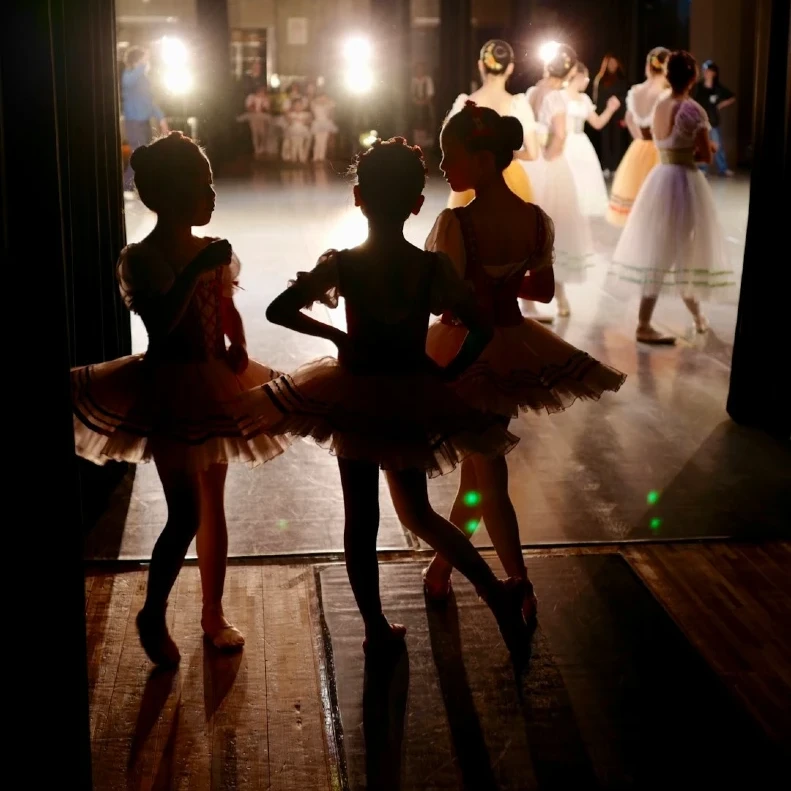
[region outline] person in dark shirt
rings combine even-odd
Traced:
[[[719,82],[719,67],[712,60],[708,60],[703,63],[702,70],[702,78],[696,85],[692,92],[692,98],[696,101],[705,109],[711,126],[710,137],[711,142],[716,146],[714,157],[714,164],[720,176],[733,177],[733,171],[729,169],[720,131],[721,110],[733,104],[736,100],[735,94]],[[704,165],[700,167],[705,173],[709,167]]]
[[[624,131],[625,99],[629,87],[623,67],[615,56],[607,53],[602,61],[600,70],[592,82],[592,100],[598,114],[603,114],[611,97],[617,97],[621,105],[612,117],[612,123],[607,124],[600,132],[600,160],[605,178],[609,178],[617,169],[626,147]]]

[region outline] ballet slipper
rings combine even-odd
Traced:
[[[231,652],[241,650],[245,644],[245,640],[244,636],[240,630],[226,620],[224,616],[219,616],[213,624],[210,619],[204,616],[201,621],[201,625],[204,633],[204,637],[218,650],[226,652]]]
[[[704,334],[710,329],[710,325],[706,316],[701,314],[698,318],[695,319],[695,329],[698,334]]]
[[[450,575],[444,584],[440,585],[433,584],[428,581],[427,577],[430,570],[430,566],[422,570],[423,589],[426,599],[434,603],[442,603],[447,602],[452,592],[452,583]]]
[[[405,644],[406,626],[399,624],[393,624],[387,623],[386,627],[382,629],[378,629],[367,634],[362,644],[363,651],[367,654],[382,654],[393,653],[402,650]]]
[[[493,590],[486,596],[482,596],[494,615],[505,643],[514,660],[520,662],[528,656],[529,650],[529,631],[526,626],[522,610],[526,595],[527,585],[524,579],[516,578],[510,578],[506,580],[498,580]]]
[[[152,615],[141,609],[136,618],[136,625],[141,644],[148,658],[155,664],[161,667],[175,667],[180,661],[180,653],[177,646],[170,636],[166,626],[164,612]]]
[[[636,340],[642,343],[654,345],[675,345],[676,339],[674,336],[661,333],[651,327],[636,330]]]

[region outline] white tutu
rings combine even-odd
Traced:
[[[580,203],[580,208],[585,216],[604,216],[608,203],[608,194],[599,159],[589,138],[584,132],[574,132],[569,134],[565,142],[564,154],[570,165]]]
[[[585,281],[587,271],[594,263],[594,246],[589,221],[582,213],[575,183],[569,163],[564,155],[550,161],[541,158],[542,168],[539,181],[540,187],[537,203],[553,220],[555,228],[555,261],[554,268],[556,281],[563,283],[580,283]]]
[[[326,117],[317,117],[312,121],[311,129],[313,134],[322,134],[320,133],[334,134],[338,132],[338,128],[334,121]]]
[[[656,141],[662,160],[649,174],[638,195],[614,253],[611,274],[616,280],[616,288],[637,289],[646,297],[656,297],[662,292],[672,291],[683,297],[729,300],[735,296],[736,278],[728,260],[723,230],[720,224],[710,186],[695,164],[692,153],[696,132],[708,122],[705,112],[694,100],[684,100],[676,115],[673,129],[667,138]]]
[[[723,231],[720,225],[711,189],[705,177],[697,168],[674,164],[660,164],[652,170],[638,195],[614,253],[611,274],[617,278],[616,290],[639,290],[644,297],[656,297],[661,292],[672,291],[683,297],[695,296],[703,300],[733,298],[736,281],[728,260]]]
[[[587,271],[594,263],[594,246],[589,221],[582,212],[575,182],[569,162],[564,154],[548,161],[543,155],[538,159],[524,164],[531,180],[536,198],[535,202],[545,211],[554,222],[555,232],[555,280],[561,283],[580,283],[585,281]],[[552,119],[559,114],[566,115],[568,102],[562,91],[551,91],[544,96],[538,115],[537,132],[544,146],[546,130],[551,129]],[[529,102],[535,86],[526,93]]]

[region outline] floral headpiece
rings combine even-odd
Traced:
[[[489,43],[484,49],[481,59],[488,70],[492,72],[498,72],[503,71],[505,67],[495,58],[494,53],[495,43]]]
[[[484,119],[483,109],[473,101],[469,100],[465,102],[464,109],[469,111],[472,118],[473,126],[471,133],[472,138],[488,137],[493,136],[494,131],[491,127],[487,126]]]

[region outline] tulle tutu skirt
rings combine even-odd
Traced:
[[[624,226],[642,186],[650,172],[659,164],[660,159],[658,150],[653,140],[634,139],[628,148],[617,170],[613,181],[606,218],[609,223],[618,227]]]
[[[494,337],[480,357],[451,387],[466,402],[477,409],[513,418],[523,411],[555,413],[565,409],[578,399],[598,400],[605,391],[617,392],[625,380],[626,375],[599,362],[576,348],[536,321],[526,319],[518,326],[496,328]],[[428,354],[440,365],[445,365],[456,356],[467,332],[466,328],[437,321],[430,326],[427,345]]]
[[[334,121],[328,118],[317,118],[313,120],[311,127],[312,134],[319,134],[323,133],[330,134],[334,134],[338,132],[338,128]]]
[[[639,291],[643,296],[654,297],[662,293],[674,293],[683,297],[696,297],[706,300],[729,300],[735,296],[736,278],[728,260],[724,233],[719,221],[713,196],[706,178],[697,168],[673,164],[659,164],[648,176],[638,196],[615,251],[611,270],[616,290]]]
[[[213,464],[242,462],[254,467],[281,454],[291,442],[285,437],[261,435],[248,440],[226,404],[247,390],[258,386],[280,374],[253,360],[243,374],[236,376],[223,359],[214,359],[198,363],[153,363],[143,355],[132,355],[108,362],[73,369],[71,373],[75,444],[78,455],[100,466],[111,460],[138,463],[149,462],[154,454],[157,460],[196,471],[204,470]]]
[[[501,455],[511,450],[518,440],[496,415],[486,415],[470,408],[432,373],[396,374],[354,374],[339,364],[335,358],[325,357],[307,364],[291,374],[282,376],[244,395],[237,404],[239,419],[247,437],[254,438],[264,434],[284,434],[309,438],[342,459],[373,462],[385,470],[422,469],[431,477],[447,473],[470,454]]]
[[[526,202],[531,203],[536,202],[533,188],[526,172],[518,160],[514,160],[503,172],[506,183],[513,193]],[[476,195],[472,189],[461,193],[451,192],[447,208],[458,208],[468,205]]]
[[[589,138],[584,132],[569,134],[565,142],[564,154],[569,163],[576,187],[582,213],[587,216],[604,216],[608,206],[608,194],[600,163],[594,147]]]
[[[554,270],[557,283],[580,283],[585,281],[588,269],[594,265],[594,244],[589,221],[582,211],[575,181],[568,160],[563,155],[551,160],[541,159],[536,161],[535,170],[540,168],[539,189],[536,202],[553,220],[555,228],[555,259]]]

